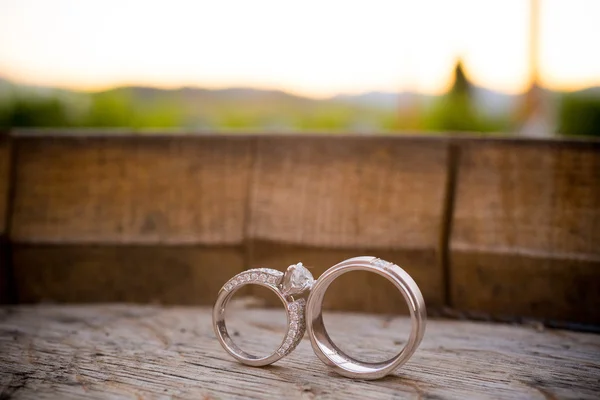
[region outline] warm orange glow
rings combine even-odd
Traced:
[[[167,87],[194,85],[207,87],[250,86],[281,89],[314,96],[326,96],[340,92],[413,90],[428,93],[440,93],[448,87],[454,62],[461,56],[468,73],[476,84],[511,93],[523,91],[528,85],[529,2],[524,0],[482,1],[478,0],[426,1],[319,1],[285,2],[274,0],[232,1],[71,0],[5,0],[0,3],[0,76],[20,82],[80,89],[95,89],[124,84],[134,84]],[[540,0],[540,79],[542,84],[553,89],[571,90],[600,84],[600,53],[596,48],[600,35],[600,0]]]

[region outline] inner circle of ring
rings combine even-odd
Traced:
[[[313,349],[318,358],[341,375],[346,377],[370,380],[382,378],[392,372],[406,362],[417,349],[425,333],[426,319],[426,312],[424,299],[415,281],[403,269],[396,265],[382,260],[384,267],[373,264],[377,257],[354,257],[343,261],[327,270],[315,283],[308,298],[305,311],[307,330]],[[376,273],[391,281],[402,294],[409,307],[412,325],[410,335],[406,346],[396,355],[390,359],[380,362],[362,362],[352,358],[337,347],[330,338],[323,321],[322,312],[322,304],[325,293],[330,285],[336,278],[345,273],[359,270],[364,270]]]
[[[227,305],[237,290],[246,285],[257,285],[265,287],[275,293],[283,304],[286,314],[286,324],[289,330],[291,320],[288,305],[290,303],[278,288],[261,281],[252,281],[250,282],[244,282],[231,290],[227,291],[223,288],[219,292],[217,299],[213,308],[213,327],[216,335],[223,348],[233,357],[240,362],[246,365],[255,366],[265,366],[273,363],[284,357],[286,354],[280,354],[276,351],[269,355],[264,357],[260,357],[249,354],[236,345],[231,338],[227,330],[225,320],[225,312]],[[286,340],[287,330],[281,343]]]

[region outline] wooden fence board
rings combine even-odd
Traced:
[[[429,304],[441,306],[444,296],[442,270],[439,259],[439,234],[441,227],[446,175],[447,147],[445,141],[394,138],[282,137],[264,137],[259,140],[251,195],[249,236],[252,240],[250,266],[262,266],[281,269],[299,261],[313,267],[313,274],[317,277],[329,267],[347,258],[368,253],[399,263],[417,279]],[[343,277],[340,284],[333,285],[325,301],[328,308],[376,312],[405,312],[407,307],[391,285],[373,274],[355,273]]]
[[[255,239],[329,248],[437,249],[442,215],[446,174],[447,148],[445,141],[376,137],[357,138],[343,137],[304,138],[300,137],[272,137],[259,140],[250,207],[251,213],[249,235]]]
[[[130,302],[176,304],[212,304],[220,288],[230,277],[243,270],[244,255],[242,247],[159,246],[96,246],[79,245],[16,245],[13,250],[14,273],[20,302],[56,301],[61,302]]]
[[[9,208],[10,174],[11,158],[11,145],[10,138],[6,135],[0,132],[0,236],[4,236],[6,233],[7,223]]]
[[[600,241],[600,142],[365,136],[224,136],[48,135],[36,134],[11,137],[12,149],[0,142],[0,152],[14,155],[15,171],[8,171],[9,157],[0,157],[0,207],[7,208],[8,192],[13,192],[8,240],[15,251],[14,264],[20,298],[30,301],[49,299],[64,301],[118,300],[179,302],[207,304],[226,279],[241,269],[261,266],[282,269],[298,261],[314,266],[315,276],[345,258],[366,253],[388,259],[404,267],[415,278],[431,308],[445,305],[467,311],[599,323]],[[404,311],[403,302],[390,302],[391,287],[372,275],[352,274],[343,278],[348,290],[335,285],[327,302],[328,308],[386,312]],[[164,278],[171,259],[187,266],[179,268],[181,280]],[[202,262],[204,251],[216,251],[211,263]],[[6,225],[7,212],[0,213],[0,228]],[[208,276],[202,288],[197,282],[203,279],[199,271]],[[200,288],[207,294],[190,293]]]
[[[522,255],[467,252],[456,251],[453,255],[453,299],[458,308],[471,311],[479,311],[498,316],[526,316],[547,319],[593,323],[600,323],[600,262],[530,257]]]
[[[9,204],[10,200],[11,180],[11,142],[10,137],[2,132],[0,132],[0,304],[5,303],[12,302],[14,295],[12,285],[12,273],[10,255],[10,244],[8,238],[7,232],[10,209]]]
[[[600,145],[596,143],[535,142],[467,141],[461,145],[450,248],[451,252],[451,291],[452,305],[458,308],[478,311],[585,321],[599,323],[598,306],[600,302],[599,286],[600,276],[600,167]]]
[[[11,237],[15,242],[64,243],[95,243],[118,244],[138,243],[197,244],[240,244],[243,240],[249,178],[252,159],[252,138],[188,137],[183,136],[163,137],[41,137],[19,138],[17,142],[17,163],[14,212]]]

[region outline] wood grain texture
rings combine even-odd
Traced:
[[[11,257],[10,244],[5,236],[0,235],[0,304],[9,304],[15,302],[15,295],[13,275]]]
[[[10,234],[4,253],[16,247],[15,263],[19,293],[27,302],[48,299],[59,301],[156,301],[207,304],[226,279],[241,269],[263,266],[281,269],[299,260],[313,266],[315,277],[340,260],[361,254],[370,254],[395,261],[416,278],[430,307],[446,305],[465,311],[598,323],[600,265],[600,143],[594,142],[358,136],[124,136],[82,135],[18,135],[12,139],[15,169]],[[358,273],[343,277],[343,283],[332,287],[327,305],[333,308],[376,312],[404,311],[404,303],[388,300],[397,294],[386,282],[374,276]],[[219,261],[204,263],[201,250],[223,252],[234,267],[221,267]],[[449,145],[457,153],[456,186],[448,185]],[[0,156],[0,179],[9,160]],[[163,277],[168,268],[178,271],[172,279]],[[447,194],[454,189],[454,208]],[[197,286],[204,277],[208,286]],[[0,142],[0,154],[8,148]]]
[[[11,171],[10,173],[11,159],[11,142],[9,136],[0,132],[0,236],[6,235],[7,220],[9,209],[8,205],[9,203],[10,181]]]
[[[527,142],[515,143],[468,141],[461,145],[452,234],[450,244],[453,306],[464,309],[520,315],[546,316],[567,320],[582,320],[600,323],[598,285],[600,278],[600,169],[600,145],[596,143]]]
[[[581,257],[600,258],[600,200],[600,143],[572,145],[557,143],[553,145],[543,143],[527,142],[516,144],[497,142],[471,141],[462,144],[452,238],[452,248],[499,252],[509,250],[515,253],[530,253],[557,257],[575,255]]]
[[[18,242],[135,244],[139,243],[212,244],[240,244],[243,240],[250,169],[252,160],[252,139],[241,137],[124,137],[44,137],[18,138],[16,146],[16,179],[14,211],[11,238]]]
[[[255,239],[329,248],[436,249],[442,217],[446,171],[447,146],[444,141],[375,137],[362,138],[342,137],[303,138],[299,137],[266,137],[259,140],[251,197],[251,212],[249,236]]]
[[[566,321],[572,321],[596,324],[600,323],[600,262],[575,259],[571,260],[533,257],[522,255],[469,252],[455,251],[453,255],[453,300],[460,310],[485,312],[492,315],[510,317],[525,316],[548,320],[552,319]]]
[[[346,259],[360,255],[372,255],[398,264],[410,274],[419,286],[429,307],[441,307],[444,303],[443,280],[434,250],[388,250],[359,248],[353,249],[320,249],[304,246],[287,245],[261,241],[255,241],[251,247],[250,258],[252,267],[263,267],[284,270],[290,265],[302,261],[316,278],[332,266]],[[384,278],[372,273],[359,271],[343,275],[330,286],[324,300],[325,307],[330,309],[380,313],[408,313],[408,309],[402,296],[395,287]],[[279,306],[278,299],[270,297],[271,305]]]
[[[10,208],[9,206],[11,194],[11,159],[12,161],[11,148],[12,144],[10,138],[7,134],[0,132],[0,304],[12,302],[14,295],[12,288],[12,274],[10,256],[10,244],[8,238],[7,231]]]
[[[378,381],[362,381],[343,378],[332,373],[314,356],[307,336],[292,354],[270,367],[257,368],[241,365],[227,355],[214,337],[209,308],[170,308],[115,306],[48,306],[3,308],[0,315],[0,392],[2,398],[27,399],[183,398],[206,399],[387,399],[391,398],[482,399],[596,399],[600,388],[600,336],[589,334],[482,323],[447,321],[430,321],[422,344],[410,361],[393,375]],[[364,359],[380,359],[402,346],[409,331],[409,320],[403,316],[396,318],[334,313],[326,315],[326,322],[335,340],[347,351]],[[277,312],[231,307],[227,320],[237,323],[235,340],[247,350],[262,354],[275,347],[283,337],[285,318]]]
[[[57,301],[62,302],[112,302],[117,301],[172,304],[212,304],[220,288],[230,277],[243,270],[244,255],[241,247],[161,246],[101,246],[79,245],[16,245],[13,250],[14,271],[19,302]]]

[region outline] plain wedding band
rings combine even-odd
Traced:
[[[423,297],[415,281],[401,268],[394,264],[375,257],[367,257],[363,256],[345,260],[327,270],[315,283],[308,298],[306,306],[306,315],[307,331],[314,351],[321,361],[332,368],[338,373],[346,377],[370,380],[381,378],[391,373],[409,360],[418,347],[425,333],[426,319],[426,309]],[[323,298],[328,287],[336,278],[345,273],[358,270],[363,270],[373,272],[383,276],[392,282],[402,294],[408,305],[412,324],[410,335],[406,346],[395,356],[388,360],[381,362],[362,362],[352,358],[339,349],[332,341],[327,332],[323,322],[322,311]]]

